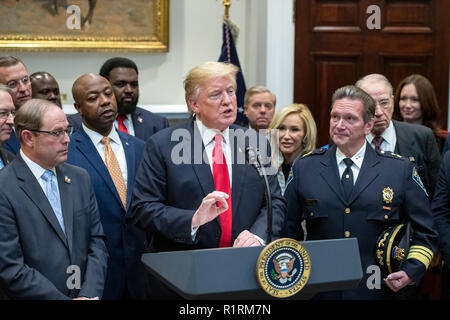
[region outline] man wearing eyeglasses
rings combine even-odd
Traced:
[[[25,66],[21,60],[15,57],[9,56],[0,56],[0,84],[3,84],[9,87],[11,96],[16,110],[17,110],[26,102],[31,99],[31,91],[32,93],[31,83]],[[9,140],[5,143],[4,148],[13,153],[16,154],[20,147],[14,132],[12,132]]]
[[[374,126],[371,132],[367,137],[369,144],[377,150],[390,151],[407,158],[416,163],[416,168],[423,183],[430,199],[433,195],[434,190],[438,177],[441,160],[441,156],[435,139],[431,130],[425,126],[397,121],[392,119],[394,104],[393,87],[387,78],[380,74],[369,74],[357,81],[356,86],[362,89],[372,96],[376,103],[376,108],[374,120]]]
[[[12,132],[14,122],[15,108],[11,97],[9,93],[10,89],[6,86],[0,84],[0,170],[4,168],[15,157],[12,153],[2,148],[3,144],[9,139]]]
[[[102,297],[108,257],[105,244],[105,239],[94,192],[87,172],[83,169],[64,163],[67,159],[69,139],[69,126],[64,113],[58,106],[46,100],[33,99],[22,105],[15,115],[14,123],[21,146],[19,153],[13,161],[4,169],[0,171],[0,237],[0,293],[11,299],[39,300],[98,299]]]

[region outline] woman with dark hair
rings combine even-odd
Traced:
[[[429,80],[424,76],[417,74],[412,74],[401,81],[397,88],[394,103],[394,119],[411,123],[421,124],[430,128],[433,132],[436,138],[439,147],[441,152],[448,132],[441,129],[441,115],[434,89]]]

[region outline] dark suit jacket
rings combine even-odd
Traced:
[[[444,156],[440,171],[439,177],[432,203],[433,214],[435,219],[436,227],[439,233],[439,237],[440,247],[447,265],[450,266],[450,153],[446,153]]]
[[[349,201],[345,199],[336,161],[336,144],[326,150],[320,149],[305,157],[297,159],[293,166],[293,179],[288,185],[285,194],[288,205],[285,236],[301,240],[303,236],[301,221],[306,219],[307,240],[336,239],[350,236],[358,239],[363,276],[357,289],[328,294],[320,296],[329,299],[383,299],[391,297],[392,293],[382,282],[382,290],[369,290],[366,284],[368,276],[366,267],[377,264],[375,257],[375,244],[380,234],[389,227],[403,222],[407,219],[411,220],[414,231],[411,244],[435,251],[437,240],[437,234],[433,227],[433,220],[428,199],[424,191],[412,178],[412,164],[406,159],[393,156],[388,153],[382,154],[377,152],[367,144],[363,163]],[[425,271],[425,265],[417,259],[407,259],[401,267],[415,283],[419,283],[420,279]],[[393,192],[392,203],[383,203],[383,189],[389,187]]]
[[[437,182],[441,160],[441,155],[438,148],[434,134],[429,128],[425,126],[393,120],[392,119],[396,133],[397,141],[394,152],[408,158],[413,157],[418,172],[429,194],[431,199],[433,195],[435,186]]]
[[[11,162],[14,158],[14,154],[11,153],[11,152],[0,147],[0,156],[5,166]]]
[[[20,144],[16,136],[15,131],[12,131],[10,137],[10,139],[5,142],[3,146],[3,148],[10,152],[14,154],[17,154],[20,148]]]
[[[108,256],[94,192],[88,175],[85,170],[66,164],[59,165],[56,169],[66,234],[64,234],[52,209],[39,183],[19,154],[5,169],[0,171],[0,185],[9,187],[0,189],[0,289],[9,297],[15,299],[67,299],[79,296],[91,297],[102,296]],[[67,283],[77,284],[67,280],[74,274],[72,270],[68,273],[68,266],[77,266],[81,272],[81,289],[69,289]]]
[[[145,141],[151,136],[158,131],[169,126],[167,118],[164,117],[146,110],[142,108],[137,107],[135,111],[132,115],[132,119],[135,133],[135,137],[139,138]],[[77,130],[81,127],[82,121],[81,117],[78,113],[67,116],[67,120],[73,128],[73,132]]]
[[[119,299],[123,296],[127,284],[132,297],[138,299],[143,299],[144,267],[140,260],[144,249],[145,233],[133,225],[125,225],[126,213],[130,206],[131,198],[136,172],[141,159],[144,144],[142,140],[121,132],[118,132],[124,148],[127,164],[128,181],[127,186],[127,208],[124,208],[109,172],[90,138],[81,127],[78,131],[72,134],[69,146],[68,163],[81,167],[87,170],[90,176],[99,207],[101,221],[107,238],[106,243],[110,257],[108,265],[108,270],[103,299]]]
[[[151,241],[149,251],[164,251],[215,248],[219,246],[221,231],[219,217],[198,228],[194,242],[191,236],[191,219],[205,196],[215,190],[210,164],[202,157],[204,146],[198,130],[192,119],[179,125],[160,131],[148,140],[141,164],[137,174],[132,203],[132,217],[137,226],[147,231]],[[247,163],[243,164],[245,146],[239,146],[237,138],[230,134],[231,146],[233,157],[232,171],[232,243],[243,230],[248,230],[266,240],[266,209],[263,183],[256,171]],[[285,201],[281,194],[275,173],[268,177],[272,196],[273,214],[273,230],[274,238],[279,237],[285,213]],[[232,125],[229,129],[248,129]],[[185,163],[176,163],[181,155]],[[267,140],[262,137],[262,143],[267,147]]]

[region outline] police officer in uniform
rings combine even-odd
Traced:
[[[363,277],[357,288],[338,292],[328,292],[317,295],[317,299],[390,299],[398,296],[397,292],[406,286],[419,283],[431,260],[436,247],[437,233],[433,229],[433,220],[427,194],[413,163],[407,159],[389,152],[375,151],[366,141],[366,135],[371,132],[375,110],[375,102],[368,94],[353,85],[337,89],[333,96],[330,123],[330,135],[334,144],[329,150],[319,149],[295,162],[285,195],[288,205],[285,232],[287,237],[303,240],[301,222],[306,219],[307,240],[317,240],[356,237],[359,245]],[[377,239],[388,227],[407,222],[411,224],[412,230],[410,246],[399,269],[387,274],[380,273],[379,286],[375,278],[367,279],[374,273],[367,272],[369,266],[376,265],[380,262],[375,253]]]

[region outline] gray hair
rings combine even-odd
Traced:
[[[393,89],[392,85],[389,80],[385,76],[381,74],[374,73],[365,76],[357,81],[354,85],[361,89],[363,82],[368,81],[380,81],[386,83],[390,91],[390,96],[393,96]]]
[[[31,99],[25,103],[18,109],[14,118],[14,124],[17,137],[20,143],[22,140],[21,135],[23,130],[39,130],[42,126],[42,116],[47,109],[54,106],[60,108],[52,102],[47,100],[39,99]]]
[[[353,100],[358,100],[362,102],[363,106],[363,110],[362,114],[364,123],[368,123],[375,115],[376,104],[372,97],[363,90],[356,86],[351,85],[345,86],[340,88],[335,91],[332,97],[332,108],[336,101],[342,99],[347,98]]]

